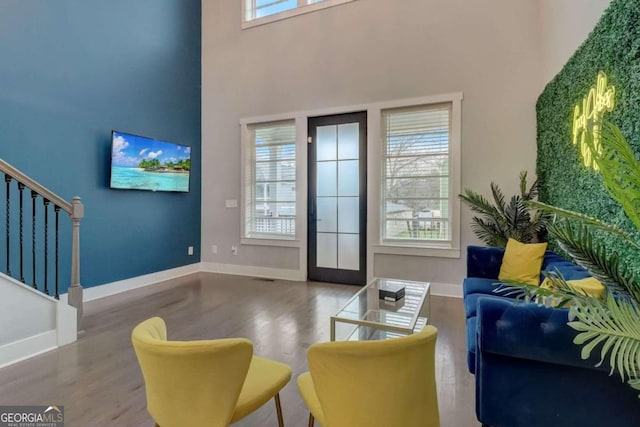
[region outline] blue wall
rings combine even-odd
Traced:
[[[68,200],[77,195],[82,197],[87,212],[81,227],[81,283],[88,287],[193,263],[200,261],[200,160],[201,156],[200,85],[201,0],[0,0],[0,157]],[[191,193],[160,193],[109,189],[110,133],[114,129],[192,146]],[[61,284],[64,292],[70,279],[70,221],[63,217],[61,235]],[[187,246],[195,246],[195,256],[187,256]]]

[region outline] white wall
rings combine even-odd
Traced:
[[[562,68],[578,47],[582,44],[599,20],[603,12],[612,0],[539,0],[539,13],[543,62],[543,75],[545,84],[551,80]]]
[[[521,169],[535,170],[535,103],[543,83],[540,67],[541,56],[538,27],[536,1],[489,0],[481,2],[462,0],[360,0],[340,6],[245,30],[240,29],[241,11],[240,0],[203,0],[202,80],[203,126],[203,214],[202,261],[290,269],[298,268],[298,249],[249,246],[240,246],[238,256],[231,256],[230,247],[240,241],[240,210],[224,208],[224,199],[240,199],[240,118],[342,106],[462,91],[462,187],[486,191],[492,180],[500,184],[507,194],[515,192],[518,173]],[[375,274],[458,284],[465,275],[464,247],[477,241],[468,226],[472,214],[463,207],[461,246],[463,253],[460,259],[375,255]],[[211,244],[218,245],[218,255],[211,254]]]

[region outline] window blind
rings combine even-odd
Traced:
[[[450,216],[451,196],[449,189],[450,138],[451,104],[434,105],[399,109],[384,110],[382,113],[384,145],[383,207],[383,238],[389,240],[420,241],[446,241],[451,240]]]

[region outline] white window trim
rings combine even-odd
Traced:
[[[240,219],[241,225],[240,244],[245,245],[289,247],[301,248],[306,240],[300,237],[306,235],[306,221],[307,215],[306,200],[306,191],[307,180],[306,175],[307,149],[306,136],[307,130],[306,119],[296,118],[289,115],[283,115],[275,117],[262,117],[254,119],[240,119],[240,152],[242,172],[240,180],[241,190]],[[296,132],[296,231],[295,236],[286,236],[254,234],[253,237],[247,237],[247,233],[245,217],[246,203],[246,169],[247,149],[252,146],[250,125],[273,122],[285,121],[287,120],[295,120]],[[301,200],[301,192],[297,184],[304,185],[305,198]],[[305,120],[303,129],[300,123]],[[305,234],[300,230],[304,229]]]
[[[455,104],[460,105],[462,98],[461,93],[459,97],[453,97],[442,102],[433,102],[434,97],[418,98],[390,103],[382,108],[380,112],[380,118],[384,111],[393,110],[450,106],[449,160],[450,158],[449,181],[450,189],[449,202],[451,214],[449,220],[451,231],[450,240],[421,240],[385,238],[384,233],[383,213],[384,175],[385,148],[386,146],[384,130],[384,125],[381,120],[378,128],[380,133],[379,138],[380,143],[379,158],[377,162],[380,166],[381,172],[377,174],[380,179],[378,186],[379,220],[378,226],[380,231],[373,249],[375,253],[380,253],[404,255],[433,256],[434,251],[441,254],[441,256],[459,258],[459,232],[460,203],[456,195],[460,193],[460,111],[454,112]],[[401,107],[395,106],[399,103],[404,103]]]
[[[376,104],[377,110],[369,112],[369,141],[377,142],[375,150],[369,150],[369,164],[378,166],[376,171],[369,167],[369,214],[368,219],[370,226],[369,239],[373,254],[384,254],[456,258],[460,258],[460,202],[457,196],[460,192],[461,165],[461,104],[463,97],[461,92],[402,100]],[[400,242],[396,240],[383,240],[382,211],[382,197],[383,173],[382,162],[384,158],[384,138],[381,119],[382,110],[427,105],[451,103],[450,156],[450,182],[451,212],[450,222],[452,229],[451,241],[444,242],[428,241],[414,241]]]
[[[257,125],[268,122],[263,121],[261,122],[246,122],[240,124],[240,154],[242,157],[242,173],[240,181],[242,186],[241,195],[240,213],[241,223],[241,235],[240,244],[278,246],[292,246],[297,247],[301,244],[296,237],[299,231],[293,236],[253,233],[251,237],[247,237],[246,220],[245,216],[246,212],[246,191],[247,179],[246,172],[248,167],[253,167],[253,165],[247,165],[248,154],[247,149],[249,148],[253,149],[253,142],[249,125]],[[296,159],[299,151],[298,142],[299,138],[296,129]],[[298,165],[297,160],[296,161],[296,181],[298,177]],[[298,215],[296,209],[296,228],[298,224]],[[299,203],[296,199],[296,208]]]
[[[355,1],[356,0],[325,0],[321,2],[308,5],[306,4],[300,5],[300,1],[298,1],[298,6],[294,9],[251,20],[246,20],[246,10],[245,8],[246,0],[241,0],[241,20],[242,18],[241,28],[246,29],[258,26],[304,14],[320,10]]]

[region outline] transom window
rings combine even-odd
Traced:
[[[340,4],[350,2],[355,0],[242,0],[244,4],[244,12],[243,17],[244,27],[248,27],[281,19],[300,14],[322,9]]]
[[[382,114],[384,146],[383,153],[382,225],[383,229],[383,240],[389,241],[410,242],[430,241],[443,242],[452,240],[451,222],[450,163],[451,103],[406,108],[383,110]]]
[[[250,146],[246,151],[247,158],[245,164],[245,237],[250,238],[291,238],[295,237],[296,207],[296,137],[295,120],[275,123],[248,125],[250,137],[249,142]]]

